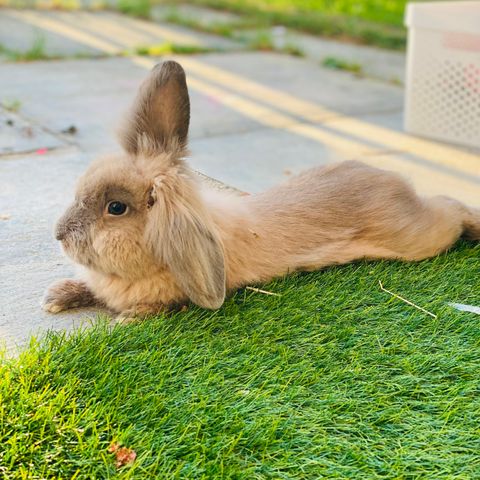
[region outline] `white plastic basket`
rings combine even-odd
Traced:
[[[446,2],[410,3],[407,8],[406,24],[409,29],[405,116],[405,129],[410,133],[469,146],[480,147],[480,1],[455,1]]]

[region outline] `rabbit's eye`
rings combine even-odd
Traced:
[[[108,214],[118,216],[123,215],[127,210],[127,205],[121,202],[115,201],[113,201],[108,204],[107,208]]]

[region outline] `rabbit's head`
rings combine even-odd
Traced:
[[[80,180],[74,201],[57,224],[56,236],[69,256],[76,262],[98,272],[131,280],[146,278],[156,272],[169,271],[180,289],[195,303],[206,308],[218,308],[223,302],[225,295],[225,274],[223,246],[211,218],[202,201],[193,175],[185,162],[190,112],[189,98],[184,71],[178,63],[169,61],[155,67],[140,88],[137,98],[121,132],[121,143],[125,153],[94,162]]]

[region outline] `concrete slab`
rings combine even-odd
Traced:
[[[57,148],[66,145],[66,143],[39,126],[27,121],[19,115],[0,108],[0,155],[11,154],[16,154],[40,150]]]
[[[336,161],[346,160],[350,157],[329,145],[320,143],[312,139],[302,138],[289,131],[277,129],[266,128],[242,133],[229,134],[211,138],[196,139],[192,140],[190,145],[192,154],[189,160],[192,167],[220,181],[244,191],[255,193],[260,192],[287,179],[292,175],[310,167],[321,165]]]
[[[287,31],[283,38],[273,34],[272,37],[277,43],[282,42],[276,47],[281,48],[283,44],[289,43],[298,47],[304,52],[305,56],[321,64],[326,58],[330,57],[351,63],[355,63],[361,66],[362,72],[365,76],[389,82],[399,83],[403,84],[405,79],[406,58],[404,52],[397,52],[371,47],[340,42],[291,31]]]
[[[398,172],[413,184],[419,193],[426,196],[441,195],[449,195],[473,206],[480,206],[480,174],[476,174],[474,168],[468,168],[461,160],[462,151],[458,151],[459,161],[446,162],[445,156],[433,151],[426,149],[415,154],[399,150],[396,143],[392,145],[388,136],[384,137],[385,142],[369,150],[372,145],[372,138],[348,135],[349,128],[342,128],[344,120],[337,119],[326,123],[314,125],[315,130],[327,136],[316,138],[300,137],[291,131],[280,129],[262,129],[241,134],[232,134],[211,138],[197,139],[191,142],[191,165],[202,172],[219,180],[242,190],[256,193],[271,187],[287,179],[292,175],[308,168],[342,160],[357,159],[376,167]],[[397,114],[361,117],[361,125],[382,128],[399,120]],[[354,147],[344,151],[342,143],[350,141],[355,137]],[[372,130],[372,136],[378,140],[378,131]],[[470,152],[464,151],[467,159],[472,159]],[[478,161],[478,169],[480,172],[480,155]],[[403,145],[408,151],[408,144]]]
[[[330,115],[341,114],[355,115],[401,108],[403,100],[401,91],[397,88],[379,83],[373,83],[367,79],[360,80],[348,73],[332,71],[320,68],[317,64],[279,54],[250,53],[232,53],[228,55],[210,55],[197,57],[205,66],[218,67],[234,75],[246,77],[274,88],[278,88],[290,94],[311,102],[319,103],[324,107],[334,110]],[[55,22],[51,19],[45,24],[45,18],[39,18],[37,14],[26,12],[23,18],[37,26],[42,26],[56,32],[62,32],[66,37],[80,40],[91,46],[97,46],[107,53],[116,52],[120,49],[128,48],[132,43],[128,33],[139,21],[119,16],[103,21],[103,15],[90,16],[91,22],[82,22],[79,27],[72,19],[66,20],[66,12],[61,12]],[[208,73],[205,68],[194,72],[214,82],[218,81],[216,73]],[[165,28],[161,26],[153,26],[147,22],[140,22],[139,28],[143,31],[153,28],[160,31]],[[128,28],[122,26],[121,35],[118,29],[122,22],[128,22]],[[226,88],[232,87],[231,82],[222,82]],[[111,31],[113,35],[107,35]]]
[[[139,81],[142,72],[132,79],[128,68],[118,67],[124,59],[108,59],[105,68],[94,60],[58,62],[48,62],[21,64],[14,64],[5,69],[0,79],[0,89],[3,93],[21,101],[23,114],[46,127],[51,131],[59,132],[72,125],[76,127],[75,141],[85,149],[110,149],[115,145],[113,135],[108,135],[108,130],[115,122],[127,105],[126,99],[130,98]]]
[[[466,174],[461,171],[445,167],[429,160],[412,154],[411,153],[394,153],[366,156],[362,157],[361,160],[373,166],[399,173],[411,183],[420,195],[428,197],[438,195],[447,195],[457,199],[471,206],[480,207],[480,176],[475,176]]]
[[[101,60],[76,60],[13,64],[3,70],[0,79],[0,92],[4,95],[21,101],[21,113],[55,132],[60,132],[72,125],[76,125],[77,133],[72,139],[84,149],[90,151],[107,151],[117,147],[115,130],[134,97],[136,90],[147,74],[145,68],[132,64],[130,60],[125,58],[110,58]],[[221,135],[228,133],[248,131],[259,127],[257,122],[225,107],[214,97],[200,94],[192,89],[192,121],[190,137],[194,138]]]
[[[409,136],[398,137],[394,142],[386,141],[388,132],[401,132],[401,114],[393,101],[393,112],[374,113],[379,104],[387,105],[390,92],[396,102],[402,96],[401,90],[391,86],[385,90],[377,83],[348,78],[348,82],[359,82],[358,90],[364,89],[360,99],[370,99],[370,109],[367,102],[347,107],[357,113],[357,118],[331,109],[324,114],[324,105],[317,101],[318,96],[325,97],[330,90],[329,104],[346,101],[335,91],[336,81],[326,82],[320,94],[315,86],[322,83],[323,72],[315,70],[313,74],[309,62],[293,62],[299,79],[308,78],[313,85],[304,89],[302,84],[295,88],[289,75],[275,77],[278,85],[272,86],[269,71],[276,59],[281,66],[283,58],[276,55],[250,54],[246,56],[236,54],[237,64],[253,60],[257,68],[253,74],[237,73],[227,60],[220,61],[217,55],[180,59],[185,64],[192,88],[192,144],[199,155],[195,165],[201,170],[245,190],[255,190],[270,184],[262,175],[251,175],[246,171],[227,171],[228,177],[223,176],[222,158],[239,153],[240,157],[251,154],[238,146],[253,144],[253,149],[259,148],[260,155],[251,158],[264,158],[264,166],[256,160],[257,168],[273,178],[282,178],[283,170],[291,168],[283,164],[276,170],[276,155],[265,155],[268,150],[290,152],[300,167],[314,164],[313,158],[359,158],[391,152],[403,152]],[[79,129],[73,140],[85,150],[96,153],[118,148],[112,131],[129,105],[136,89],[145,76],[145,68],[131,63],[130,59],[111,58],[100,61],[58,62],[12,65],[0,80],[0,88],[11,96],[21,96],[23,114],[57,132],[73,124]],[[214,148],[210,146],[215,142],[195,142],[203,137],[222,137]],[[282,149],[275,145],[274,136],[289,138]],[[198,78],[209,82],[206,88],[199,90],[195,83]],[[265,95],[261,88],[268,88],[267,93],[281,95],[279,100]],[[338,73],[339,83],[345,82],[345,74]],[[451,157],[461,155],[462,150],[454,149]],[[263,59],[264,68],[260,68],[257,58]],[[303,163],[301,150],[309,161]],[[345,141],[348,148],[343,152],[342,145]],[[352,117],[357,119],[357,125],[352,125]],[[218,72],[229,75],[224,79]],[[317,122],[324,115],[324,122]],[[302,95],[294,95],[298,89]],[[368,110],[373,113],[361,114]]]
[[[23,16],[28,12],[23,13],[19,11],[8,9],[0,9],[0,45],[11,50],[21,52],[26,52],[39,42],[43,43],[43,51],[50,56],[78,56],[82,55],[89,56],[101,56],[105,53],[100,49],[94,48],[81,42],[70,39],[63,36],[27,22],[23,20]],[[46,11],[39,16],[49,16]]]
[[[50,283],[57,279],[72,276],[73,269],[67,259],[61,255],[59,246],[52,234],[54,223],[73,196],[73,189],[76,178],[84,169],[89,159],[77,150],[67,152],[46,154],[37,160],[29,156],[0,160],[0,214],[4,220],[0,220],[0,240],[2,260],[0,264],[0,342],[5,342],[11,350],[27,341],[30,335],[45,331],[50,328],[59,329],[70,329],[80,324],[88,312],[76,312],[56,316],[45,313],[40,309],[40,303],[44,292]]]
[[[151,10],[151,17],[153,20],[162,22],[167,21],[172,16],[178,16],[183,19],[192,20],[200,24],[208,27],[209,26],[221,24],[227,25],[236,23],[241,21],[242,17],[231,12],[212,9],[195,5],[184,4],[174,5],[161,5],[154,5]]]
[[[148,44],[156,44],[164,42],[174,43],[180,45],[193,45],[225,51],[236,50],[242,47],[238,42],[230,39],[192,30],[187,28],[155,20],[151,21],[141,20],[112,12],[99,12],[95,14],[88,14],[89,24],[83,24],[84,30],[98,34],[98,28],[103,28],[107,34],[107,38],[111,39],[107,32],[120,35],[123,42],[127,39],[131,41],[131,46],[137,46],[139,41]],[[86,14],[82,18],[88,19]]]
[[[328,128],[332,136],[347,137],[356,145],[369,144],[373,150],[360,153],[356,158],[375,166],[399,172],[411,181],[422,195],[436,195],[443,194],[452,196],[472,205],[480,205],[480,150],[472,148],[464,148],[403,133],[403,112],[394,111],[385,113],[369,114],[353,117],[336,117],[321,123],[322,128]]]
[[[253,52],[237,52],[227,55],[213,54],[196,57],[206,65],[220,68],[231,74],[246,78],[297,97],[304,100],[332,110],[337,114],[359,115],[369,113],[399,110],[403,109],[403,93],[401,89],[395,86],[358,77],[347,72],[326,69],[313,62],[303,59],[275,53]],[[215,76],[213,72],[208,78],[215,82]]]
[[[231,12],[215,10],[205,7],[187,4],[173,5],[161,5],[153,6],[151,13],[152,18],[163,23],[173,16],[185,22],[192,21],[207,28],[221,25],[233,30],[234,38],[247,46],[260,34],[266,35],[270,37],[276,49],[280,51],[287,46],[298,47],[307,58],[321,64],[325,58],[330,57],[350,63],[358,63],[362,69],[362,74],[368,77],[395,83],[404,83],[406,59],[405,53],[328,39],[307,34],[289,29],[282,26],[276,26],[266,29],[238,29],[238,25],[249,19]]]
[[[53,56],[75,56],[116,55],[128,50],[134,50],[138,47],[166,43],[222,50],[239,49],[240,44],[232,40],[200,32],[195,32],[176,25],[160,25],[153,22],[137,19],[113,12],[59,11],[46,11],[2,9],[0,17],[0,43],[10,49],[22,51],[28,50],[38,38],[44,39],[44,52]]]

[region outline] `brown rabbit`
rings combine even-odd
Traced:
[[[264,193],[250,196],[238,196],[222,192],[202,190],[185,161],[190,112],[189,99],[184,71],[178,63],[169,61],[155,67],[141,87],[121,137],[125,154],[100,160],[93,163],[79,182],[75,200],[57,224],[56,236],[69,256],[84,268],[79,280],[63,280],[49,288],[43,309],[55,313],[66,309],[102,304],[126,318],[153,314],[190,300],[201,307],[215,309],[222,305],[226,292],[248,284],[263,282],[294,271],[316,270],[330,265],[347,263],[359,259],[398,259],[414,261],[434,256],[450,248],[461,235],[480,241],[480,212],[448,197],[420,198],[404,180],[395,174],[352,161],[309,170]]]

